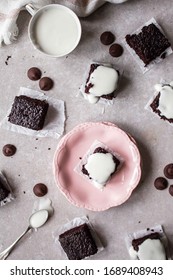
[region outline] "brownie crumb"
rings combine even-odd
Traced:
[[[7,66],[8,64],[9,59],[13,56],[7,56],[5,63]]]

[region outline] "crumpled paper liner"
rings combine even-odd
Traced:
[[[143,74],[150,70],[154,65],[162,61],[164,60],[160,57],[158,57],[147,65],[146,67],[144,63],[132,48],[127,44],[126,39],[124,39],[123,42],[126,47],[130,53],[134,58],[137,63],[140,67],[142,71]],[[164,32],[160,25],[158,24],[154,18],[151,18],[151,19],[135,31],[130,34],[130,35],[135,34],[139,34],[144,26],[147,26],[152,23],[160,30],[163,35],[167,38],[167,37]],[[165,58],[169,55],[173,53],[173,51],[171,47],[169,47],[162,53],[165,53]]]
[[[94,150],[98,147],[104,148],[106,150],[112,154],[117,158],[119,159],[120,163],[115,173],[114,174],[118,172],[122,165],[124,161],[124,159],[117,153],[109,148],[108,146],[101,142],[97,140],[96,139],[92,145],[91,145],[89,149],[82,158],[79,162],[77,166],[74,169],[74,171],[84,178],[86,180],[91,184],[93,184],[95,188],[96,186],[94,184],[93,180],[91,179],[81,171],[84,164],[85,165],[88,161],[88,159],[91,154],[93,154]],[[111,178],[106,182],[108,183]],[[102,191],[104,189],[103,187]],[[106,184],[105,186],[106,187]]]
[[[59,241],[59,235],[63,233],[68,230],[83,224],[86,223],[88,226],[91,232],[91,234],[95,242],[98,249],[97,254],[103,250],[104,248],[96,232],[86,216],[82,216],[84,217],[77,217],[56,229],[57,230],[53,233],[53,237],[57,246],[58,250],[60,251],[62,256],[66,255]],[[88,259],[89,257],[85,258]]]
[[[132,247],[132,240],[140,238],[155,232],[158,232],[160,236],[160,239],[162,243],[164,246],[167,258],[168,259],[170,260],[171,258],[171,254],[169,249],[168,240],[166,235],[163,230],[163,227],[160,225],[156,225],[156,226],[146,229],[140,230],[136,232],[132,233],[129,233],[126,238],[126,243],[128,251],[129,251],[130,247]]]
[[[4,118],[0,124],[1,127],[8,130],[15,132],[24,134],[37,137],[50,137],[57,138],[57,139],[62,135],[63,135],[64,130],[65,116],[65,108],[64,101],[50,97],[49,97],[42,93],[38,91],[23,87],[21,87],[19,91],[19,92],[18,96],[23,95],[29,96],[29,97],[47,101],[49,105],[48,111],[46,116],[43,129],[38,131],[27,128],[17,125],[13,124],[8,121],[8,116],[10,113],[11,109],[7,112],[7,116]]]
[[[0,201],[0,206],[3,206],[15,199],[15,197],[13,193],[10,185],[5,175],[1,172],[0,173],[0,180],[5,188],[9,191],[10,191],[10,192],[6,198],[4,200]]]

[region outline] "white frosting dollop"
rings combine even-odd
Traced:
[[[89,174],[89,177],[93,179],[93,182],[96,187],[100,189],[104,189],[103,188],[113,172],[114,172],[116,167],[116,163],[114,162],[113,157],[111,153],[105,153],[107,154],[101,153],[95,153],[91,155],[90,155],[86,164],[85,167]]]
[[[155,85],[155,89],[159,92],[160,92],[159,104],[158,108],[161,113],[161,116],[165,116],[168,119],[172,119],[173,117],[173,89],[171,85],[173,84],[173,82],[171,82],[170,85],[163,85],[159,84]]]
[[[129,252],[130,256],[134,259],[147,260],[166,260],[166,256],[165,249],[160,239],[153,239],[147,238],[142,244],[138,246],[140,250],[136,251],[132,248],[134,247],[130,247]]]
[[[90,94],[86,94],[86,97],[90,103],[96,103],[102,95],[106,95],[110,94],[116,90],[118,81],[118,73],[114,68],[101,65],[100,64],[91,74],[89,80],[87,83],[87,87],[90,84],[94,85],[90,88],[89,93]]]

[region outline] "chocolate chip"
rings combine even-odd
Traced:
[[[33,189],[34,194],[39,197],[41,197],[47,194],[48,191],[47,186],[42,183],[39,183],[35,185]]]
[[[123,51],[123,49],[121,45],[117,44],[114,44],[110,46],[109,51],[110,55],[114,57],[118,57],[122,55]]]
[[[164,189],[167,188],[168,184],[168,181],[163,177],[159,177],[157,178],[156,178],[154,182],[154,186],[157,188],[155,189],[162,190]]]
[[[40,89],[46,91],[50,90],[53,86],[53,80],[48,77],[44,77],[40,79],[39,84]]]
[[[33,67],[29,69],[27,73],[27,75],[29,79],[35,81],[40,79],[41,77],[41,73],[40,69],[36,67]]]
[[[10,144],[6,144],[3,148],[2,151],[5,156],[10,157],[8,156],[13,156],[16,152],[16,147],[14,145]]]
[[[173,185],[170,185],[169,190],[170,195],[173,196]]]
[[[171,164],[166,165],[164,169],[164,175],[169,179],[173,179],[173,163],[169,163]]]
[[[105,45],[109,45],[113,43],[115,39],[115,37],[113,33],[109,31],[106,31],[102,33],[100,37],[100,39],[101,43]]]

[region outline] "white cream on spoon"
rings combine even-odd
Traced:
[[[30,219],[29,220],[29,221],[31,228],[38,228],[44,225],[48,219],[48,217],[49,215],[47,210],[43,209],[44,210],[40,210],[31,215]]]

